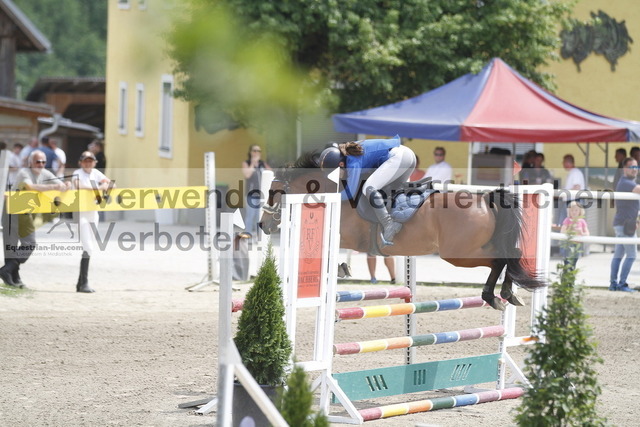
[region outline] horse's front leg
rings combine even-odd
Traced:
[[[493,308],[497,310],[503,311],[506,309],[506,305],[502,301],[501,299],[495,296],[495,286],[500,275],[506,264],[506,262],[499,260],[494,260],[492,263],[491,271],[487,280],[483,288],[482,295],[482,299],[486,302]]]
[[[502,285],[500,295],[504,299],[510,303],[515,306],[524,306],[525,304],[523,300],[517,295],[512,292],[512,280],[507,271],[505,275],[505,279]]]

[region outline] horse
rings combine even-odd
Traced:
[[[503,299],[516,306],[523,306],[524,302],[512,290],[512,283],[530,291],[547,285],[534,274],[530,273],[524,264],[522,253],[517,244],[523,237],[523,218],[517,195],[501,189],[481,194],[472,194],[468,192],[433,193],[404,225],[395,237],[393,245],[381,247],[380,254],[387,256],[414,256],[438,253],[442,259],[457,267],[470,267],[487,266],[491,270],[482,290],[482,299],[496,310],[505,310]],[[263,208],[260,226],[267,235],[279,230],[281,199],[283,194],[295,194],[336,192],[337,184],[329,180],[319,168],[316,153],[306,153],[295,162],[276,171],[276,179],[272,182],[268,199]],[[341,207],[340,234],[340,247],[368,253],[372,247],[370,223],[359,216],[351,200],[344,200]],[[506,267],[506,271],[499,298],[493,293],[501,273]]]

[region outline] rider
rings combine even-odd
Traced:
[[[356,195],[360,184],[362,171],[368,169],[374,169],[362,187],[362,193],[369,201],[379,221],[383,227],[382,239],[384,245],[392,245],[394,236],[400,231],[402,225],[391,218],[385,206],[384,197],[380,190],[388,185],[395,187],[406,181],[413,171],[416,164],[416,157],[413,151],[405,146],[401,145],[400,136],[389,139],[375,139],[350,142],[327,148],[320,155],[319,164],[323,171],[330,172],[340,166],[342,175],[346,174],[346,183],[342,195],[343,200],[350,199],[358,199]]]

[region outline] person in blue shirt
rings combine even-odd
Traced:
[[[609,291],[637,292],[628,286],[627,281],[628,276],[637,254],[637,246],[634,242],[629,244],[616,244],[613,258],[611,262],[610,287]],[[640,210],[640,201],[636,200],[616,200],[616,212],[613,222],[613,227],[617,237],[636,237],[636,228],[639,210]],[[638,164],[636,160],[630,157],[623,160],[623,176],[619,179],[615,192],[627,192],[640,193],[640,186],[636,182],[636,178],[638,174]]]
[[[401,144],[399,136],[389,139],[374,139],[351,142],[327,148],[320,155],[319,164],[323,171],[330,172],[340,167],[342,171],[342,177],[347,177],[342,194],[343,200],[358,200],[358,190],[362,187],[362,193],[371,205],[377,218],[383,227],[382,238],[384,245],[392,245],[394,236],[400,231],[402,225],[391,218],[385,206],[385,196],[380,190],[388,185],[392,187],[397,186],[406,181],[414,170],[416,165],[416,157],[414,152]],[[372,172],[362,186],[360,186],[363,173]]]

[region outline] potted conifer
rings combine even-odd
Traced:
[[[286,375],[285,370],[289,364],[292,350],[284,319],[285,310],[283,300],[283,296],[272,247],[269,246],[265,259],[258,272],[253,285],[246,296],[243,310],[239,319],[236,335],[234,340],[243,363],[247,369],[267,394],[275,401],[278,390],[284,384]],[[234,390],[233,409],[233,424],[238,426],[242,418],[249,416],[255,419],[255,425],[268,425],[268,421],[240,383],[236,383]]]

